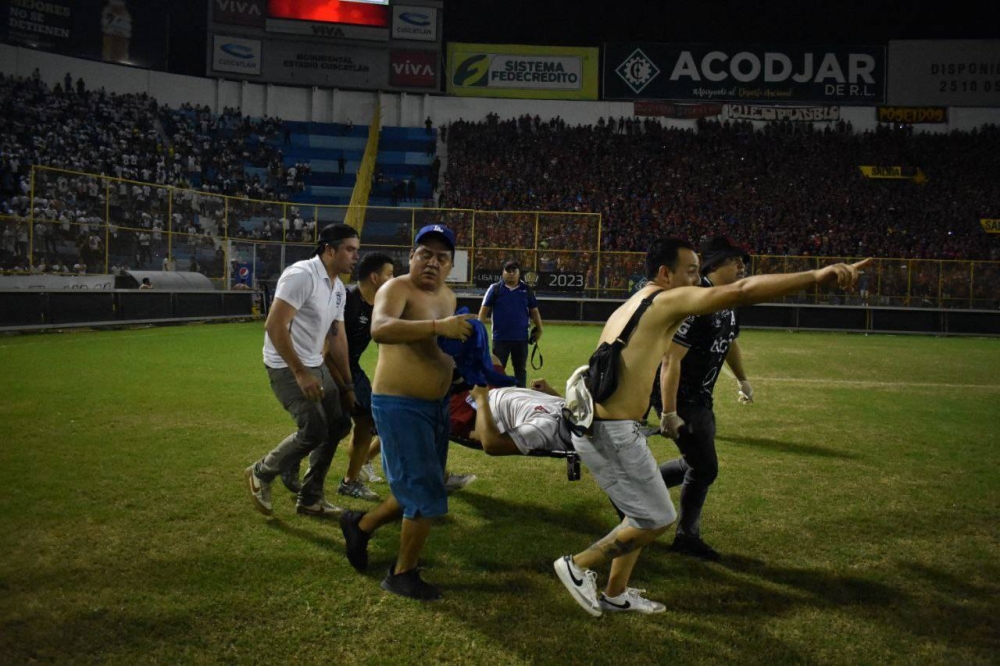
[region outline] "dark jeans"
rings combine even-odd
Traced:
[[[325,397],[319,402],[311,402],[304,397],[291,370],[267,368],[271,387],[277,399],[295,420],[299,430],[287,437],[257,464],[256,473],[262,480],[270,482],[281,473],[297,465],[305,455],[310,455],[310,467],[303,480],[298,500],[306,505],[314,504],[324,498],[323,485],[339,441],[349,433],[351,426],[350,416],[343,413],[336,383],[325,366],[307,369],[310,373],[322,379]]]
[[[681,485],[679,514],[677,534],[699,537],[700,533],[700,517],[710,487],[718,475],[718,461],[714,439],[716,430],[714,412],[707,407],[679,405],[677,412],[685,422],[676,444],[682,457],[660,464],[660,472],[668,488]]]
[[[493,340],[493,354],[497,356],[500,360],[500,364],[506,369],[508,359],[511,359],[512,368],[517,382],[517,386],[522,388],[526,387],[526,365],[528,357],[528,340],[520,341]]]

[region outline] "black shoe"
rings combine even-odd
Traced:
[[[368,565],[368,543],[372,535],[360,529],[359,522],[365,513],[357,511],[344,511],[340,517],[340,524],[345,540],[347,558],[352,566],[359,572],[364,572]]]
[[[419,569],[412,569],[400,574],[393,574],[395,563],[390,566],[387,574],[381,583],[382,589],[401,596],[424,601],[439,600],[442,596],[439,588],[422,580],[419,573]]]
[[[720,554],[698,537],[678,534],[669,549],[673,552],[713,562],[720,560]]]
[[[280,478],[284,486],[293,494],[298,494],[301,489],[301,484],[299,477],[300,468],[299,464],[295,464],[292,468],[286,470],[280,474]]]

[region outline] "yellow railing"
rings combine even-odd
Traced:
[[[503,261],[516,258],[527,272],[582,275],[583,289],[590,296],[621,298],[644,279],[644,253],[600,251],[602,216],[589,213],[318,205],[254,200],[37,166],[32,168],[31,212],[26,218],[0,217],[0,259],[5,269],[32,270],[43,260],[48,268],[55,262],[90,273],[109,273],[116,267],[159,271],[172,262],[172,270],[198,270],[225,288],[238,280],[231,268],[241,264],[251,266],[255,281],[275,281],[286,265],[309,256],[320,228],[332,222],[348,220],[352,214],[362,231],[362,250],[386,249],[404,265],[416,230],[429,223],[445,224],[455,231],[459,248],[468,252],[468,288],[482,283],[486,275],[498,273]],[[820,289],[784,299],[789,302],[827,304],[832,302],[913,307],[929,306],[996,309],[1000,291],[1000,262],[878,259],[862,279],[863,294],[847,295]],[[840,259],[831,257],[754,256],[750,273],[787,272],[815,268]]]

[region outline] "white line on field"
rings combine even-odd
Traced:
[[[750,377],[751,383],[762,382],[775,382],[842,386],[862,388],[876,388],[955,389],[971,389],[1000,390],[1000,385],[978,384],[939,383],[931,382],[884,382],[865,380],[822,379],[804,378],[773,377]]]

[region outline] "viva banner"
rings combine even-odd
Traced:
[[[599,49],[591,48],[449,43],[447,93],[458,96],[499,97],[541,99],[596,100],[598,95]]]

